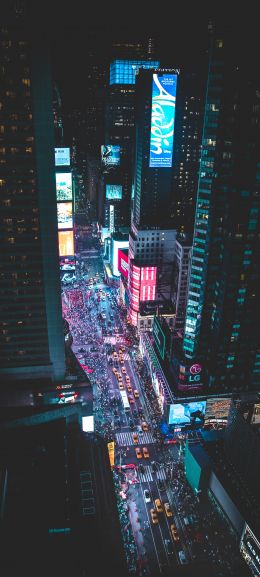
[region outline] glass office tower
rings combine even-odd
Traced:
[[[260,202],[260,146],[259,137],[260,91],[256,57],[257,51],[234,39],[215,34],[212,43],[209,68],[203,132],[202,149],[196,210],[191,271],[183,348],[187,362],[200,362],[204,372],[204,383],[212,391],[231,392],[258,388],[260,383],[260,334],[259,330],[260,312],[259,292],[260,268],[259,216]]]
[[[50,381],[64,378],[65,366],[64,343],[60,291],[54,156],[54,130],[52,104],[52,90],[50,74],[50,66],[44,45],[44,40],[37,29],[34,39],[28,31],[16,22],[15,27],[3,25],[1,31],[1,110],[0,133],[1,141],[0,152],[1,175],[0,179],[1,201],[0,229],[1,239],[0,268],[0,336],[1,345],[0,364],[0,379],[3,387],[9,379],[17,381],[34,378],[46,378]]]

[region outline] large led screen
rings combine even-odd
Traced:
[[[156,316],[154,318],[152,332],[156,346],[159,352],[162,359],[164,359],[165,355],[166,337],[162,329],[159,321]]]
[[[70,148],[55,148],[55,166],[70,166]]]
[[[171,404],[169,412],[169,424],[178,425],[186,425],[199,424],[203,424],[204,420],[205,411],[206,405],[206,401],[195,401],[197,402]]]
[[[56,195],[57,201],[70,200],[72,200],[72,177],[71,173],[56,173]]]
[[[172,166],[172,156],[174,132],[175,106],[176,96],[177,78],[177,74],[153,74],[152,97],[151,129],[150,138],[150,157],[149,166],[153,168],[168,168]]]
[[[58,228],[61,229],[70,229],[73,227],[72,210],[72,202],[64,202],[60,203],[57,203]]]
[[[106,167],[111,168],[116,167],[120,165],[120,146],[116,145],[105,145],[101,146],[101,161],[103,166]]]
[[[121,185],[107,184],[106,187],[106,199],[109,200],[121,200],[122,198],[122,187]]]
[[[126,254],[121,250],[119,248],[118,253],[118,271],[126,278],[128,278],[128,271],[129,267],[128,258],[128,254]]]
[[[59,253],[60,257],[65,256],[73,256],[74,254],[74,243],[73,230],[69,230],[67,231],[60,231],[58,232],[59,244]]]

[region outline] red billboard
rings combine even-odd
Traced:
[[[157,268],[152,266],[144,267],[138,266],[131,263],[130,272],[130,308],[132,311],[139,312],[139,303],[145,301],[151,300],[155,300],[156,296]],[[132,324],[136,324],[136,315],[130,313]]]
[[[128,260],[128,254],[124,252],[120,249],[118,249],[118,270],[127,280],[128,276],[128,269],[129,265]]]

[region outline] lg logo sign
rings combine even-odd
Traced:
[[[202,366],[199,364],[197,363],[193,365],[190,368],[190,372],[192,375],[196,375],[200,373],[202,369]]]

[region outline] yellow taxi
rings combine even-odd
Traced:
[[[143,447],[143,454],[144,458],[149,458],[149,452],[147,448],[148,447]]]
[[[142,457],[142,453],[139,447],[136,447],[135,449],[136,457],[139,459],[143,458]]]
[[[132,436],[134,444],[137,444],[139,440],[138,435],[135,433],[133,433]]]
[[[119,383],[119,388],[120,390],[124,390],[124,386],[122,382],[120,380]]]
[[[158,513],[162,513],[163,511],[162,504],[159,498],[158,498],[156,499],[155,500],[155,504],[156,510]]]
[[[125,379],[127,383],[130,383],[130,379],[128,375],[125,375]]]
[[[164,505],[165,512],[167,517],[172,517],[173,515],[172,510],[171,512],[170,506],[168,502],[166,502],[162,505]]]
[[[117,360],[118,358],[117,352],[115,351],[114,350],[113,355],[114,360]]]
[[[122,381],[122,376],[119,372],[117,375],[117,377],[118,381]]]
[[[154,524],[158,524],[159,520],[158,522],[158,516],[156,511],[154,510],[156,509],[151,509],[150,512],[153,525]]]
[[[132,393],[132,388],[130,384],[131,383],[128,383],[127,388],[128,392]]]

